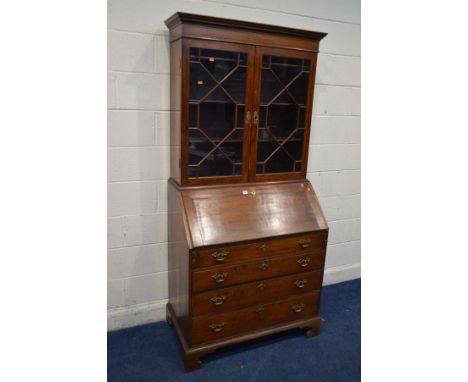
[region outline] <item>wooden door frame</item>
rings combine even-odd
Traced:
[[[306,110],[304,132],[301,163],[301,172],[272,173],[256,175],[258,125],[252,125],[250,140],[251,144],[248,182],[274,181],[300,179],[305,179],[307,172],[308,152],[312,113],[317,57],[317,52],[303,51],[290,49],[258,46],[255,49],[255,69],[253,103],[253,111],[260,115],[260,103],[262,64],[262,55],[270,55],[290,58],[309,59],[311,63],[308,86],[308,94],[306,104]]]
[[[247,111],[253,112],[252,104],[253,96],[255,57],[255,47],[251,45],[217,41],[209,41],[200,39],[182,38],[182,44],[181,73],[182,71],[181,114],[181,185],[186,186],[247,182],[249,177],[250,142],[252,121],[248,124],[246,120]],[[189,50],[194,47],[198,48],[231,51],[229,52],[247,53],[246,93],[244,115],[244,127],[242,151],[242,175],[215,176],[192,178],[188,178],[188,147],[189,137],[188,133],[189,121],[189,92],[190,80],[189,70],[190,66],[189,57]]]

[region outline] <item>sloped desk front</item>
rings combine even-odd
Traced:
[[[306,327],[308,336],[318,334],[320,323],[319,308],[328,231],[328,227],[311,184],[307,181],[294,181],[183,188],[171,179],[168,184],[169,236],[169,301],[167,309],[168,322],[175,325],[180,340],[184,348],[186,369],[190,370],[201,367],[200,357],[220,347],[295,327]]]

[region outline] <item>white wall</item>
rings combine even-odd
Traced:
[[[314,103],[308,176],[315,188],[330,226],[329,245],[327,255],[325,283],[333,283],[360,277],[360,0],[232,0],[226,1],[204,0],[109,0],[108,11],[108,329],[112,330],[163,319],[167,294],[167,271],[166,182],[169,172],[169,58],[168,32],[163,21],[177,11],[188,12],[325,32],[329,35],[321,42]]]

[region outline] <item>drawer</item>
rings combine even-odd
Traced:
[[[192,315],[197,316],[224,312],[229,310],[260,303],[263,303],[293,295],[304,294],[321,288],[322,274],[322,270],[316,270],[270,279],[266,279],[231,287],[218,289],[211,291],[199,293],[192,296]]]
[[[255,305],[242,309],[214,315],[210,316],[194,318],[192,320],[192,345],[220,339],[241,333],[243,333],[285,322],[289,322],[309,318],[318,315],[320,291],[316,291],[309,293],[283,300],[260,305]]]
[[[230,264],[257,259],[273,255],[286,253],[295,254],[305,253],[307,251],[316,251],[325,250],[327,237],[326,232],[319,232],[317,233],[309,233],[281,239],[269,240],[248,244],[233,246],[228,246],[215,249],[205,249],[196,251],[197,263],[198,267],[207,267],[224,264]]]
[[[207,290],[250,281],[305,271],[322,268],[324,264],[325,251],[318,253],[309,253],[285,257],[268,258],[257,261],[222,267],[217,267],[205,270],[194,271],[192,275],[192,291],[198,291]]]

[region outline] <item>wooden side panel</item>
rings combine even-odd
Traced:
[[[309,180],[305,180],[305,185],[308,192],[307,195],[309,199],[319,226],[321,230],[322,229],[326,231],[325,242],[325,249],[327,244],[328,232],[329,228],[326,219],[315,192],[313,187]]]
[[[308,88],[307,113],[305,118],[306,122],[305,132],[303,146],[303,156],[302,161],[303,165],[304,177],[306,177],[307,170],[308,166],[309,148],[309,143],[312,126],[312,114],[315,86],[316,70],[318,54],[316,53],[311,55],[311,65],[309,81]]]
[[[170,54],[171,58],[170,63],[171,67],[170,82],[170,146],[170,176],[179,183],[181,178],[180,162],[181,152],[181,86],[182,80],[181,65],[182,43],[180,39],[179,41],[172,42],[170,46]]]
[[[187,240],[184,222],[184,217],[182,201],[179,192],[172,182],[168,182],[168,268],[169,290],[169,302],[172,307],[186,339],[188,338],[189,294],[189,246]]]

